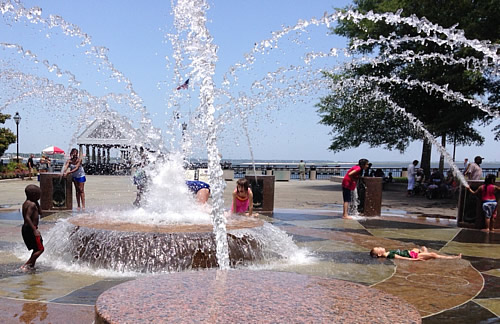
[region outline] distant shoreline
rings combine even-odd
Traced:
[[[321,160],[303,160],[308,165],[323,166],[321,165],[336,166],[347,166],[356,165],[358,161],[352,162]],[[370,161],[373,165],[372,167],[382,168],[401,167],[407,167],[412,161],[401,162],[393,161]],[[297,165],[301,160],[255,160],[255,164],[260,166],[269,164],[270,165]],[[223,159],[222,162],[230,162],[235,165],[252,165],[252,161],[248,159]],[[500,162],[495,161],[490,163],[485,162],[480,165],[484,168],[496,168],[500,169]],[[431,162],[431,168],[439,168],[439,161],[434,161],[436,162]],[[455,164],[460,168],[463,168],[463,161],[459,161]],[[445,169],[449,169],[449,164],[445,162]]]

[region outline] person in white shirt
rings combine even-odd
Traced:
[[[407,174],[408,172],[408,185],[407,189],[408,191],[407,195],[410,196],[414,195],[413,194],[413,189],[415,184],[416,166],[417,166],[419,162],[418,160],[414,160],[408,167]]]

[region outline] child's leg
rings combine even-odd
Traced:
[[[422,260],[437,259],[460,259],[462,255],[460,254],[456,256],[442,255],[438,254],[434,252],[423,252],[419,254],[419,258],[424,259]]]
[[[41,250],[39,251],[33,252],[30,258],[25,264],[24,266],[28,266],[32,268],[36,267],[35,266],[36,261],[39,256],[43,253],[43,250]]]
[[[80,182],[82,183],[79,183],[80,189],[80,197],[83,210],[84,208],[85,210],[85,196],[84,187],[85,183],[84,182]]]
[[[494,224],[495,225],[497,213],[498,207],[498,205],[493,212],[492,215],[492,216],[490,220],[490,225],[489,230],[491,231],[495,231],[494,226],[495,228]]]
[[[79,210],[81,205],[80,200],[79,183],[75,181],[74,182],[75,192],[77,204],[78,210]]]
[[[349,216],[348,217],[348,212],[349,202],[344,202],[343,205],[343,218],[348,218]]]
[[[348,213],[349,204],[351,200],[351,192],[349,189],[342,187],[343,201],[343,218],[349,218]]]

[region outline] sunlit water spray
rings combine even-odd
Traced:
[[[226,122],[237,119],[235,112],[245,110],[245,114],[255,111],[265,104],[273,110],[286,100],[296,101],[301,97],[317,93],[318,89],[340,91],[349,87],[366,84],[398,83],[405,82],[429,92],[440,92],[446,99],[466,102],[498,119],[498,114],[477,98],[467,98],[442,86],[410,80],[388,79],[347,79],[337,84],[319,79],[322,71],[342,71],[342,66],[333,67],[328,61],[323,68],[312,67],[312,63],[318,60],[335,58],[340,51],[347,58],[350,54],[349,50],[332,49],[328,52],[308,52],[304,57],[304,66],[283,67],[270,72],[260,80],[253,82],[248,92],[242,92],[238,86],[238,72],[246,73],[258,61],[257,54],[266,54],[278,47],[279,40],[293,32],[301,33],[310,27],[322,25],[327,27],[341,19],[348,19],[356,23],[364,19],[375,21],[384,21],[388,24],[405,24],[416,28],[426,35],[415,37],[405,37],[398,39],[391,37],[365,41],[395,46],[407,42],[433,43],[445,46],[467,46],[485,55],[482,60],[467,58],[456,60],[452,56],[411,53],[399,56],[365,57],[351,61],[353,65],[369,62],[373,64],[384,64],[393,60],[418,60],[422,62],[437,59],[449,64],[462,64],[471,70],[498,74],[498,47],[486,42],[465,39],[462,31],[453,28],[444,28],[414,16],[401,18],[400,13],[375,14],[371,13],[364,14],[349,11],[330,14],[326,13],[320,19],[302,20],[295,25],[273,33],[271,38],[257,43],[252,51],[246,54],[244,62],[235,64],[224,77],[221,88],[217,89],[213,77],[217,60],[216,47],[205,25],[208,6],[206,2],[179,1],[172,5],[178,34],[172,38],[175,52],[177,82],[180,77],[191,77],[191,83],[199,87],[199,106],[196,113],[199,117],[198,124],[201,128],[196,130],[206,141],[210,173],[213,206],[209,216],[194,203],[183,184],[182,171],[170,163],[178,159],[173,157],[162,166],[157,166],[144,206],[137,210],[119,211],[117,218],[125,217],[132,221],[162,224],[170,222],[189,222],[183,214],[185,210],[199,223],[212,222],[218,243],[217,253],[222,269],[227,268],[227,242],[225,234],[226,220],[224,216],[222,193],[224,189],[219,151],[216,144],[217,137]],[[111,72],[111,78],[125,84],[127,90],[126,99],[113,95],[95,98],[71,89],[71,95],[81,100],[81,107],[92,107],[85,110],[83,123],[89,118],[109,109],[113,101],[124,101],[136,110],[143,111],[142,101],[135,92],[130,81],[108,61],[106,47],[91,47],[86,53],[94,56],[102,62],[98,65]],[[61,28],[67,36],[82,38],[82,46],[90,46],[90,38],[76,26],[67,23],[61,17],[51,16],[44,20],[39,9],[26,9],[18,2],[7,1],[1,4],[0,11],[5,15],[12,16],[14,21],[24,18],[33,23]],[[391,108],[401,114],[413,125],[422,131],[425,135],[445,156],[462,183],[466,183],[447,152],[420,121],[390,100],[388,96],[377,89],[369,95],[374,99],[387,102]],[[76,85],[77,76],[54,63],[37,57],[33,52],[15,44],[4,44],[4,48],[17,50],[23,57],[41,62],[49,72],[68,76],[69,83]],[[7,106],[30,96],[43,93],[44,88],[34,81],[33,92],[12,99]],[[18,88],[21,82],[3,75],[6,83],[14,83]],[[352,50],[367,43],[359,41],[354,43]],[[49,88],[54,91],[60,86],[54,85]],[[101,217],[109,217],[108,212],[103,212]],[[146,135],[154,137],[154,129]],[[220,117],[216,118],[216,111],[220,111]],[[297,73],[290,76],[291,70]],[[237,104],[241,110],[234,109]],[[58,88],[65,90],[71,87]],[[165,216],[171,212],[172,216]]]

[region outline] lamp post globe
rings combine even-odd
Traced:
[[[19,125],[21,118],[18,112],[17,111],[15,115],[13,118],[16,124],[16,130],[17,148],[17,153],[16,160],[19,165]]]

